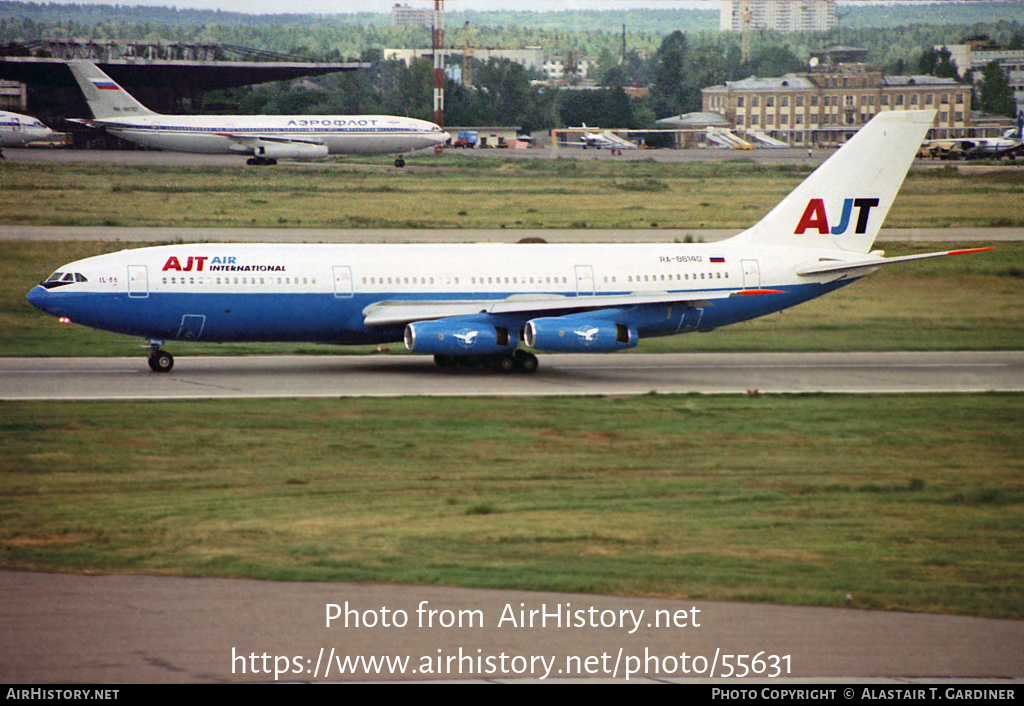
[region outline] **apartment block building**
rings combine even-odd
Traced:
[[[392,8],[392,22],[394,26],[402,27],[405,26],[425,26],[429,27],[433,25],[433,8],[413,8],[406,5],[395,4]]]
[[[936,50],[947,49],[961,76],[966,76],[969,72],[973,72],[973,79],[979,90],[985,66],[993,62],[998,64],[1007,77],[1010,89],[1013,93],[1017,113],[1024,112],[1024,49],[1008,49],[995,44],[986,36],[968,38],[963,44],[944,47],[936,46]]]
[[[720,0],[720,30],[741,32],[743,28],[743,17],[746,11],[750,11],[750,30],[766,29],[781,32],[830,31],[835,23],[835,0]]]

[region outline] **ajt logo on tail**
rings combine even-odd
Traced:
[[[816,228],[821,235],[841,235],[848,230],[853,209],[858,208],[857,222],[855,229],[855,234],[862,234],[866,232],[870,210],[879,204],[879,198],[848,198],[844,200],[842,213],[840,221],[837,225],[830,228],[823,199],[810,199],[794,233],[801,236],[808,228]]]

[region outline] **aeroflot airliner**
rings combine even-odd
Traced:
[[[121,138],[150,147],[179,152],[250,155],[249,164],[273,164],[280,158],[311,159],[325,157],[329,154],[400,154],[444,144],[450,136],[432,122],[409,118],[373,115],[189,116],[161,115],[146,108],[90,61],[68,61],[68,66],[82,90],[95,120],[79,121],[94,127],[101,127]],[[399,156],[395,166],[404,166],[404,160]]]
[[[172,369],[173,357],[159,347],[167,341],[305,341],[344,344],[403,342],[413,353],[433,354],[436,364],[482,363],[499,370],[535,371],[538,359],[519,345],[543,352],[602,352],[632,348],[643,337],[703,331],[769,314],[833,291],[888,264],[972,251],[951,251],[887,258],[871,246],[934,116],[934,111],[880,113],[756,225],[731,239],[713,244],[488,244],[402,245],[184,244],[120,251],[67,264],[30,292],[27,300],[45,312],[91,327],[149,338],[151,368],[160,373]]]

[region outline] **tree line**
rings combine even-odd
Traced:
[[[807,64],[785,44],[765,44],[753,51],[750,60],[743,63],[739,45],[696,44],[679,30],[666,36],[649,60],[632,51],[623,63],[603,55],[593,66],[599,87],[591,90],[557,89],[541,81],[542,75],[504,58],[475,63],[473,88],[467,88],[451,74],[445,76],[445,125],[518,125],[526,132],[588,124],[633,129],[654,129],[657,119],[702,110],[702,88],[752,76],[777,76],[803,70]],[[367,51],[360,58],[370,63],[370,69],[324,77],[311,82],[316,88],[276,84],[221,93],[214,98],[224,112],[345,114],[350,113],[400,114],[423,119],[433,119],[433,65],[431,59],[419,59],[406,66],[403,62],[383,59],[380,52]],[[991,113],[1014,116],[1014,104],[1006,76],[995,63],[985,69],[981,89],[971,104]],[[949,61],[949,51],[923,47],[913,64],[903,63],[898,73],[932,74],[966,81]],[[647,87],[648,95],[632,98],[625,89],[636,86]]]

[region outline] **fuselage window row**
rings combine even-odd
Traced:
[[[538,285],[553,284],[568,284],[569,280],[566,276],[537,276],[531,277],[505,276],[472,276],[469,283],[474,285],[529,284]],[[362,276],[361,283],[368,286],[395,285],[407,284],[416,285],[435,285],[435,277],[370,277]],[[640,282],[689,281],[698,279],[698,273],[679,273],[669,274],[628,275],[626,278],[629,283]],[[729,279],[729,271],[699,273],[699,280],[717,279]],[[437,277],[439,283],[459,284],[459,277]],[[617,283],[617,275],[606,276],[603,277],[604,283]]]
[[[253,278],[245,277],[170,277],[164,276],[161,281],[166,285],[241,285],[252,286],[261,285],[308,286],[316,284],[316,277]],[[502,276],[479,277],[473,276],[470,283],[476,285],[528,284],[537,285],[566,285],[570,281],[566,276],[536,276],[532,277]],[[363,285],[375,286],[400,284],[427,286],[439,284],[459,284],[459,277],[364,277],[360,278]],[[698,280],[698,273],[685,273],[667,274],[626,275],[626,280],[630,283]],[[699,280],[729,279],[729,272],[699,272]],[[617,275],[603,277],[604,283],[617,283]],[[56,273],[49,280],[59,279],[62,273]],[[62,274],[66,279],[72,279],[74,275]]]
[[[689,273],[681,274],[677,273],[674,278],[672,274],[667,275],[663,274],[659,275],[627,275],[627,281],[631,282],[683,281],[698,280],[698,275],[694,272],[692,279]],[[703,280],[708,279],[728,279],[729,275],[728,271],[724,272],[714,272],[700,273],[699,279]],[[607,283],[608,279],[606,276],[605,280]],[[612,281],[616,281],[613,276]]]
[[[252,286],[261,285],[275,285],[275,278],[223,277],[209,278],[197,277],[165,277],[161,278],[163,284],[178,285],[229,285],[236,284]],[[301,285],[310,286],[316,284],[316,278],[304,277],[290,277],[280,278],[276,279],[276,285],[289,285],[294,286]]]

